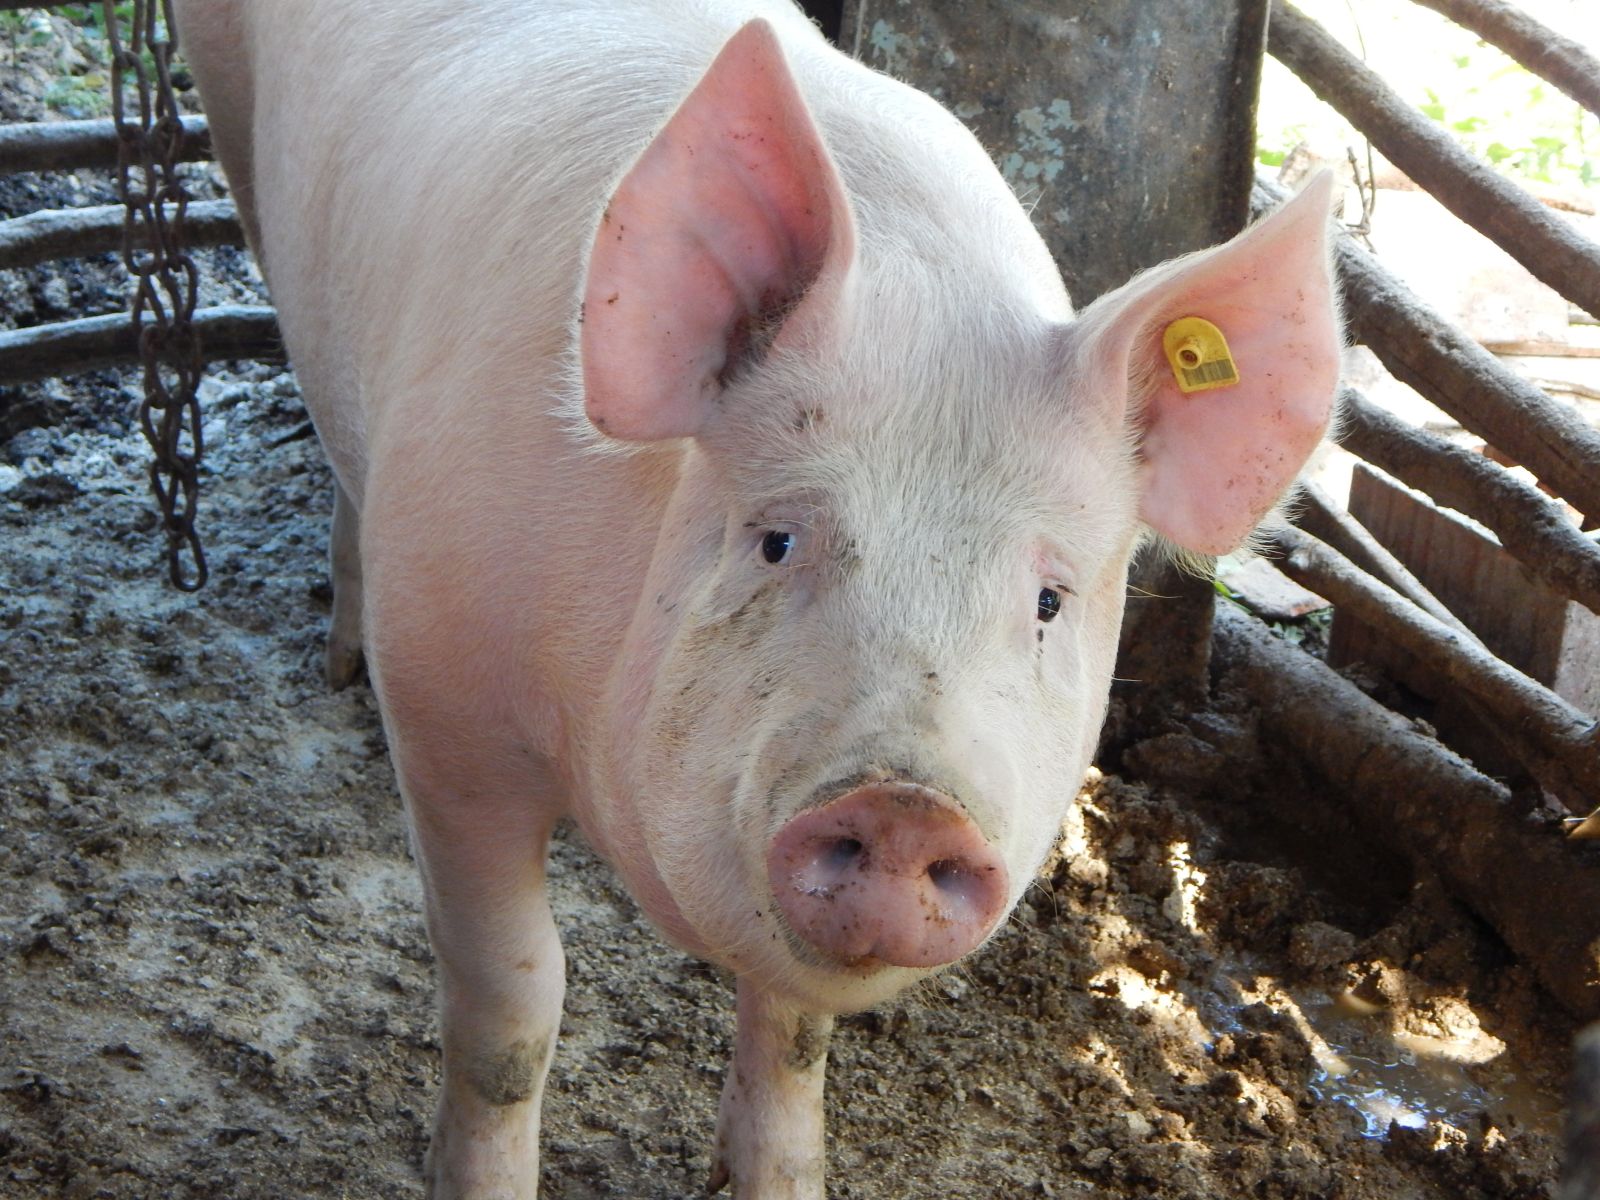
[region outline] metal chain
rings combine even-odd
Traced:
[[[199,336],[193,324],[199,273],[183,242],[184,217],[190,197],[176,169],[184,134],[170,72],[177,38],[171,0],[134,0],[130,40],[123,43],[113,0],[101,0],[110,52],[112,105],[119,146],[118,182],[125,209],[123,259],[134,281],[130,316],[139,345],[144,387],[139,422],[155,454],[148,475],[163,516],[170,581],[181,590],[194,592],[204,585],[208,573],[201,543],[194,527],[198,494],[198,466],[204,449],[197,390],[203,367]],[[129,114],[125,90],[137,94],[137,113]]]

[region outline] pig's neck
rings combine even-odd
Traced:
[[[661,802],[659,780],[648,779],[642,749],[650,742],[648,719],[663,661],[697,592],[719,561],[728,500],[725,486],[693,443],[681,442],[644,451],[632,464],[632,487],[609,494],[627,496],[629,512],[617,514],[619,542],[595,561],[596,577],[608,579],[605,599],[590,612],[591,658],[579,675],[590,685],[569,692],[570,728],[578,741],[568,761],[577,764],[570,811],[587,839],[624,879],[642,908],[673,942],[690,953],[707,953],[657,874],[642,834],[641,805]],[[636,568],[617,574],[619,560]]]

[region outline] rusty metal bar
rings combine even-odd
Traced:
[[[1559,1003],[1582,1019],[1600,1015],[1600,848],[1562,838],[1555,827],[1534,823],[1512,805],[1508,790],[1432,739],[1420,735],[1410,720],[1383,707],[1320,661],[1273,636],[1261,622],[1231,605],[1221,604],[1214,623],[1214,659],[1225,681],[1256,699],[1264,733],[1315,770],[1379,842],[1396,847],[1422,870],[1439,875],[1448,889],[1493,926],[1517,956],[1529,964]],[[1527,879],[1539,879],[1540,887],[1529,889]],[[1506,862],[1517,862],[1518,871],[1506,871]]]
[[[139,360],[139,346],[126,314],[119,313],[0,332],[0,382],[11,383],[135,363]],[[198,310],[193,317],[205,361],[252,359],[282,362],[285,356],[273,308],[229,305]]]
[[[1443,623],[1358,568],[1318,539],[1291,527],[1279,527],[1266,535],[1283,556],[1277,565],[1287,576],[1331,600],[1338,609],[1420,657],[1502,720],[1500,730],[1539,782],[1562,798],[1575,811],[1587,812],[1600,792],[1600,721],[1496,657],[1476,640]]]
[[[1578,103],[1600,114],[1600,60],[1581,44],[1536,21],[1517,6],[1502,0],[1413,0],[1417,3],[1439,12],[1496,47],[1529,70],[1555,85]]]
[[[1340,398],[1343,417],[1341,445],[1445,505],[1470,516],[1493,531],[1505,549],[1557,592],[1600,613],[1600,545],[1580,531],[1558,504],[1490,459],[1410,425],[1347,387]]]
[[[118,161],[118,140],[112,120],[83,120],[0,125],[0,176],[24,172],[92,168],[115,168]],[[205,160],[212,157],[208,123],[203,116],[184,116],[182,120],[185,137],[178,157],[183,161]]]
[[[126,212],[120,204],[61,210],[45,210],[0,222],[0,269],[15,269],[33,266],[46,261],[121,251]],[[190,245],[246,245],[232,200],[191,202],[185,212],[185,240]]]
[[[1320,98],[1343,114],[1395,165],[1461,219],[1492,239],[1540,280],[1591,313],[1600,314],[1600,247],[1582,236],[1524,191],[1466,152],[1445,129],[1416,111],[1320,26],[1281,0],[1274,0],[1269,30],[1269,52],[1302,79]]]

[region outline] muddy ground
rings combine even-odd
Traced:
[[[109,372],[0,391],[0,1197],[339,1197],[416,1195],[439,1061],[430,958],[379,718],[366,686],[330,695],[319,672],[330,597],[324,555],[331,483],[289,373],[271,366],[217,366],[207,381],[203,525],[214,581],[196,598],[167,588],[145,484],[133,375]],[[829,1068],[829,1196],[858,1198],[1066,1196],[1184,1200],[1220,1197],[1470,1200],[1553,1196],[1558,1107],[1570,1027],[1494,937],[1424,879],[1413,879],[1353,832],[1340,846],[1298,845],[1260,815],[1329,801],[1257,756],[1248,706],[1226,696],[1205,719],[1230,730],[1238,761],[1184,763],[1182,734],[1115,749],[1120,775],[1091,781],[1049,872],[983,952],[893,1006],[841,1021]],[[568,1004],[545,1110],[544,1196],[686,1197],[702,1193],[732,1020],[728,981],[664,946],[600,862],[570,834],[556,844],[552,887],[569,960]],[[109,259],[0,276],[0,304],[9,327],[118,308],[123,284]],[[0,92],[3,120],[44,116],[39,97],[79,68],[51,45],[25,47]],[[0,182],[0,215],[110,199],[106,180],[88,176]],[[205,302],[258,297],[259,282],[241,253],[207,255]]]

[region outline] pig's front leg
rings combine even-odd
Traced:
[[[540,1107],[545,1080],[559,1028],[564,991],[564,956],[546,897],[546,854],[555,816],[546,796],[530,796],[526,779],[513,782],[470,773],[443,786],[405,786],[416,854],[424,883],[427,926],[440,974],[443,1081],[425,1173],[429,1200],[532,1200],[538,1191]]]
[[[801,1013],[745,978],[737,984],[737,1028],[735,1052],[722,1093],[710,1191],[729,1185],[736,1200],[823,1200],[825,1171],[823,1089],[832,1017]]]

